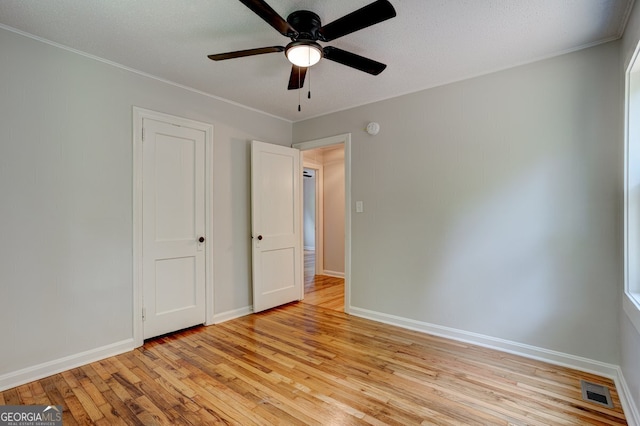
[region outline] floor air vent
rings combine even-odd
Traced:
[[[582,396],[584,400],[592,402],[611,408],[613,408],[613,405],[609,390],[606,386],[604,386],[582,380],[581,381]]]

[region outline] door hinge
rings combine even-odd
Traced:
[[[145,134],[144,127],[142,127],[142,136],[141,134],[142,138],[143,143],[145,139]]]
[[[142,320],[145,321],[146,321],[146,308],[142,308]]]

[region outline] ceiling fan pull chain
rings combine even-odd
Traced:
[[[309,86],[308,91],[308,99],[311,99],[311,70],[309,67],[308,72],[308,82]]]
[[[301,109],[301,103],[300,98],[301,100],[300,92],[301,94],[300,77],[301,72],[302,71],[298,70],[298,91],[299,99],[298,110],[300,113]]]

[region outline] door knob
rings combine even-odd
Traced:
[[[206,240],[205,239],[202,235],[201,238],[200,236],[198,240],[201,244],[202,243]]]
[[[263,237],[262,235],[258,235],[257,239],[260,241],[264,238]]]

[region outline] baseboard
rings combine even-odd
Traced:
[[[6,374],[0,376],[0,391],[2,391],[53,375],[68,370],[97,361],[135,349],[134,341],[132,338],[76,354],[71,355]]]
[[[408,329],[480,346],[530,358],[606,377],[614,380],[627,421],[630,426],[640,426],[640,417],[639,412],[619,366],[555,351],[461,330],[418,321],[406,318],[350,306],[348,310],[349,314],[360,317]]]
[[[248,315],[253,313],[253,306],[249,306],[241,308],[214,315],[213,319],[212,324],[217,324],[225,322],[230,320]]]
[[[327,269],[323,270],[321,275],[324,275],[332,277],[340,278],[344,278],[345,276],[344,272],[339,272],[327,270],[325,270]]]
[[[640,412],[638,408],[635,404],[633,396],[627,384],[621,369],[618,367],[618,375],[615,379],[616,387],[625,415],[627,422],[629,426],[640,426]]]
[[[364,309],[351,306],[349,310],[350,314],[388,324],[468,343],[534,359],[607,377],[615,380],[619,375],[619,367],[615,365],[533,346],[457,329],[437,325]]]

